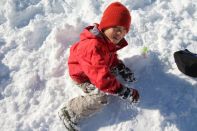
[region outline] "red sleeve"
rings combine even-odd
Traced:
[[[80,54],[78,58],[79,64],[80,62],[81,67],[84,72],[88,77],[90,79],[91,83],[95,85],[96,87],[105,92],[112,93],[112,94],[117,93],[117,91],[120,87],[121,89],[121,84],[119,83],[114,75],[110,73],[110,69],[109,68],[102,57],[103,57],[103,55],[101,49],[99,49],[99,47],[94,46],[92,47],[88,47],[88,50],[86,49],[81,48],[79,52]]]

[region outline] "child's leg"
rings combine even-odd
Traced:
[[[88,95],[82,96],[80,96],[72,99],[68,102],[66,106],[62,108],[63,118],[64,120],[64,118],[72,124],[76,124],[81,120],[90,116],[94,114],[100,110],[108,103],[108,99],[107,98],[108,96],[104,93],[95,88],[92,84],[88,83],[85,83],[78,85],[79,87],[83,89],[83,91]]]
[[[81,120],[90,116],[94,114],[103,108],[107,103],[107,95],[103,94],[105,93],[100,93],[98,94],[93,94],[84,96],[80,96],[72,99],[73,100],[70,100],[67,106],[67,110],[71,118],[71,121],[75,123],[77,123]]]

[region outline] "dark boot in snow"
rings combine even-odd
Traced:
[[[70,116],[68,111],[67,111],[66,107],[63,107],[60,112],[58,112],[59,117],[62,121],[64,125],[67,129],[69,131],[79,131],[79,127],[77,125],[77,123],[76,123],[71,120],[71,116]]]

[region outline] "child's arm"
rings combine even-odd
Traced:
[[[80,54],[78,58],[79,64],[80,62],[81,67],[86,75],[87,75],[91,82],[93,84],[98,88],[104,92],[115,94],[119,95],[121,98],[130,100],[132,102],[137,102],[139,98],[139,94],[137,90],[132,88],[129,88],[124,86],[118,81],[117,80],[115,76],[111,74],[110,69],[105,62],[105,61],[103,58],[102,51],[98,48],[95,47],[91,49],[91,47],[89,47],[88,50],[83,49],[80,51],[81,53]],[[82,52],[81,51],[83,51],[83,54]]]
[[[80,54],[78,54],[78,60],[80,64],[82,69],[86,75],[87,75],[91,82],[93,84],[102,91],[114,94],[117,93],[118,89],[122,88],[121,84],[120,83],[115,77],[115,76],[111,74],[110,69],[107,64],[106,64],[102,54],[102,52],[99,47],[93,46],[87,48],[89,50],[85,49],[85,47],[80,49]]]

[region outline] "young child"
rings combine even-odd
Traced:
[[[124,37],[128,32],[130,27],[131,17],[129,11],[125,6],[118,2],[116,2],[109,5],[106,9],[99,24],[85,28],[83,32],[80,35],[80,40],[71,46],[70,51],[70,55],[68,60],[69,74],[72,79],[86,94],[85,96],[81,96],[74,98],[68,102],[66,106],[62,108],[61,113],[59,114],[65,125],[69,130],[77,130],[77,124],[82,120],[92,115],[102,109],[108,102],[107,98],[111,95],[115,95],[128,100],[132,102],[137,102],[139,98],[139,94],[137,90],[132,88],[129,88],[121,84],[116,78],[117,73],[122,76],[123,79],[128,82],[132,82],[136,80],[135,79],[132,71],[124,65],[122,61],[118,59],[116,52],[120,49],[128,45]]]

